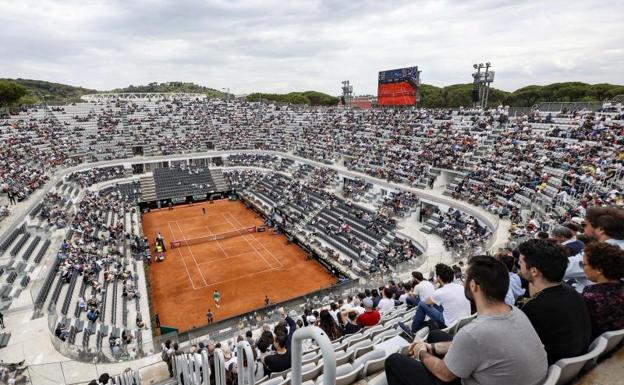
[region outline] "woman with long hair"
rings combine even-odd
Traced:
[[[325,309],[320,311],[320,321],[319,326],[327,335],[331,341],[333,341],[341,337],[342,333],[336,322],[327,309]]]

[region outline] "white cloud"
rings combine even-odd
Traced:
[[[498,0],[380,1],[371,0],[338,2],[329,0],[289,1],[267,0],[241,1],[157,0],[41,1],[32,0],[14,1],[0,0],[0,43],[4,50],[0,58],[1,77],[17,77],[49,80],[103,90],[158,81],[189,81],[219,89],[227,87],[238,93],[257,91],[278,92],[313,89],[338,95],[341,80],[352,80],[356,94],[375,93],[378,70],[419,65],[424,83],[439,85],[469,82],[473,63],[490,60],[497,72],[496,87],[511,90],[530,84],[546,84],[557,81],[573,81],[622,83],[624,70],[624,52],[621,48],[624,25],[620,20],[624,3],[618,0],[590,0],[572,3],[567,0],[533,1]]]

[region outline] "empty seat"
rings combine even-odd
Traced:
[[[588,353],[580,356],[562,359],[561,359],[553,364],[561,367],[561,374],[559,380],[557,381],[557,385],[562,385],[570,383],[574,379],[575,379],[587,363],[588,362],[597,358],[600,354],[604,352],[607,346],[607,340],[604,338],[597,338],[592,344]]]
[[[356,368],[351,364],[347,363],[336,367],[336,384],[338,384],[340,379],[341,379],[340,383],[345,385],[352,383],[357,379],[359,374],[362,370],[362,367]],[[321,385],[323,382],[323,375],[319,375],[315,382],[316,385]],[[344,378],[347,377],[353,381],[349,382]]]
[[[603,338],[607,340],[607,344],[603,352],[599,354],[598,359],[600,359],[606,356],[613,351],[616,347],[620,345],[624,339],[624,329],[620,329],[622,330],[610,331],[602,334],[597,338]]]
[[[352,352],[354,352],[354,358],[357,358],[363,355],[368,352],[373,350],[373,344],[371,340],[363,340],[352,345],[347,348],[347,353]]]
[[[559,384],[559,380],[561,375],[561,367],[560,367],[556,365],[551,365],[548,370],[548,373],[543,385],[555,385]]]

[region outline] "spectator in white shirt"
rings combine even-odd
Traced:
[[[427,316],[439,327],[450,327],[457,321],[462,318],[468,317],[471,313],[471,305],[465,295],[463,286],[453,282],[454,278],[454,271],[447,265],[438,263],[435,267],[436,276],[440,287],[428,298],[419,302],[410,328],[400,322],[399,325],[408,335],[415,333],[422,327],[424,321]]]
[[[330,309],[329,312],[332,317],[337,324],[338,322],[338,313],[340,313],[340,311],[338,303],[334,302],[333,301],[330,305]]]
[[[379,302],[377,306],[378,311],[383,314],[389,312],[394,309],[395,305],[394,300],[392,297],[392,291],[387,288],[386,287],[383,291],[383,297]]]
[[[365,308],[362,306],[361,305],[361,301],[357,296],[353,301],[353,310],[355,310],[356,311],[358,315],[362,314],[365,312]]]
[[[421,272],[415,271],[411,273],[415,284],[415,285],[412,291],[406,298],[406,302],[408,306],[417,306],[419,302],[431,297],[435,291],[435,287],[430,281],[426,280]]]

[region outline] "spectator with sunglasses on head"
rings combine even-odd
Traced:
[[[586,212],[583,228],[584,234],[596,241],[618,246],[620,249],[624,249],[624,209],[613,206],[595,207],[589,208]],[[580,293],[585,287],[594,284],[587,277],[583,267],[583,253],[569,258],[569,263],[564,276],[565,281],[571,281],[576,290]]]

